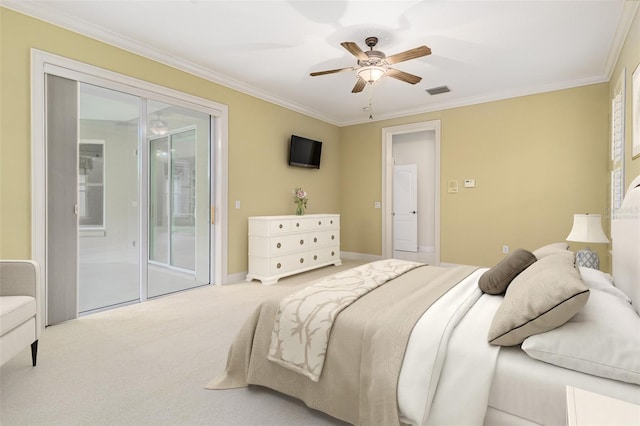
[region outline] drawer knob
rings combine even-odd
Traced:
[[[299,262],[302,264],[303,262],[304,264],[304,258],[300,258]]]
[[[278,241],[277,246],[278,249],[281,248],[281,242],[280,244]]]
[[[277,263],[276,267],[279,269],[280,269],[282,265],[280,264],[282,263]]]
[[[317,237],[314,237],[314,241],[313,239],[314,243],[317,243]]]
[[[300,241],[300,245],[303,245],[304,244],[304,240],[302,238]]]
[[[299,227],[300,225],[300,223],[296,223],[296,227]]]
[[[314,260],[317,260],[317,255],[314,255]]]
[[[333,220],[330,220],[330,224],[333,224]]]
[[[334,240],[335,238],[334,234],[333,236],[332,234],[331,239]]]
[[[318,225],[321,225],[323,223],[320,221],[318,221]]]
[[[279,224],[279,228],[282,229],[283,228],[283,224]]]
[[[334,256],[335,254],[335,253],[333,250],[331,253],[331,256]]]

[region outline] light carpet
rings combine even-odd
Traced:
[[[260,301],[310,281],[362,263],[346,260],[341,267],[332,266],[286,278],[271,286],[264,286],[256,281],[216,286],[207,286],[91,315],[45,328],[39,343],[38,366],[32,367],[28,348],[0,368],[0,422],[3,426],[20,425],[345,425],[340,421],[308,408],[298,400],[258,387],[219,391],[203,389],[207,382],[224,370],[228,349],[237,331]]]

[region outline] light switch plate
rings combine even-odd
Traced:
[[[464,182],[464,187],[467,188],[473,188],[476,186],[475,179],[465,179]]]
[[[448,182],[448,193],[457,193],[458,191],[458,181],[456,180],[451,180],[449,181]]]

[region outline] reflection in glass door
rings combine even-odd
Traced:
[[[151,100],[80,82],[79,107],[78,173],[78,312],[85,313],[161,295],[210,283],[210,114]],[[140,149],[141,115],[146,106],[148,151]],[[141,226],[148,222],[148,240],[141,243]],[[147,176],[148,184],[141,196],[140,177]],[[149,160],[139,161],[140,153]],[[148,201],[148,209],[139,211]],[[148,253],[148,262],[141,263]]]
[[[170,233],[168,232],[169,224],[169,196],[170,192],[169,187],[169,137],[162,137],[150,141],[149,196],[150,201],[149,230],[149,261],[159,264],[167,264],[169,257],[169,250],[170,244],[168,240]]]
[[[153,126],[149,140],[149,237],[148,296],[152,297],[209,283],[210,255],[210,222],[209,217],[210,195],[209,172],[209,116],[199,112],[156,102],[149,102],[150,122]]]
[[[79,83],[79,110],[78,175],[78,312],[83,313],[115,305],[139,300],[140,296],[139,223],[138,163],[137,154],[141,101],[139,97],[92,85]]]
[[[188,130],[150,141],[150,248],[150,261],[170,267],[178,268],[191,273],[195,273],[196,245],[196,187],[195,130]]]

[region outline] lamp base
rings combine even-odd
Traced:
[[[599,270],[599,258],[598,254],[594,251],[590,250],[589,247],[581,250],[576,253],[576,264],[580,266],[586,267]]]

